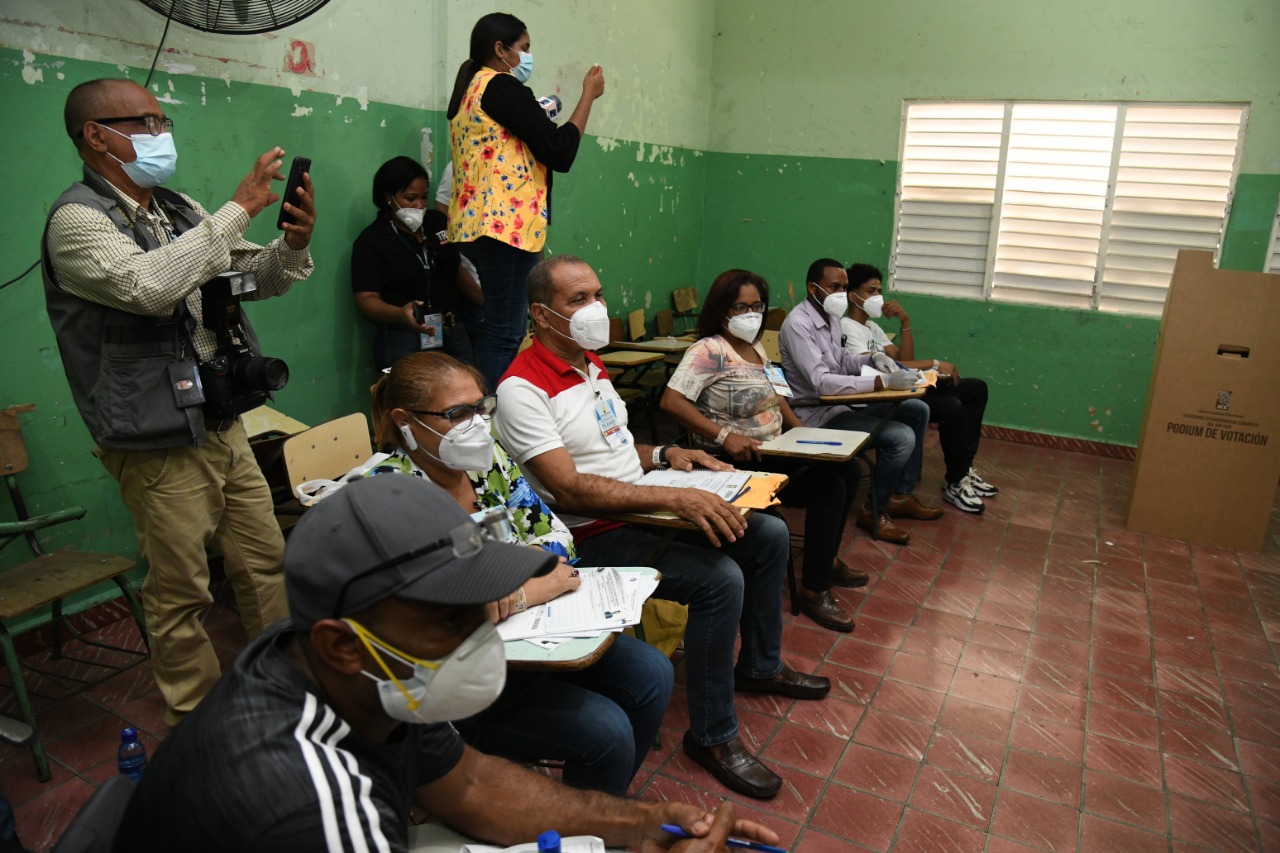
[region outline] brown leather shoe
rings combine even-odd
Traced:
[[[829,591],[817,592],[801,587],[799,591],[799,604],[802,611],[818,624],[833,631],[852,632],[855,624],[853,617],[840,607],[839,603]]]
[[[758,799],[770,799],[778,793],[782,780],[752,754],[738,736],[726,743],[712,746],[703,746],[694,739],[691,731],[686,731],[683,738],[683,750],[690,758],[713,774],[722,784],[739,793]]]
[[[831,580],[832,585],[849,588],[859,588],[867,585],[869,581],[869,575],[865,572],[851,567],[841,559],[837,558],[833,568]]]
[[[798,699],[822,699],[830,692],[830,680],[824,677],[809,675],[795,671],[784,665],[778,674],[771,678],[755,678],[744,676],[734,671],[735,690],[742,692],[761,692],[774,693]]]
[[[891,496],[887,508],[888,515],[893,518],[909,518],[917,520],[934,520],[940,518],[943,514],[943,510],[939,507],[925,506],[912,494]]]
[[[910,533],[894,524],[887,513],[882,508],[880,515],[878,533],[873,525],[871,516],[868,510],[864,508],[858,512],[856,521],[858,526],[869,532],[873,537],[882,540],[904,545],[908,544],[910,540]]]

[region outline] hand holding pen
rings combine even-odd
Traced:
[[[674,853],[721,853],[738,849],[753,849],[764,852],[786,853],[773,845],[780,843],[779,836],[772,830],[754,821],[736,819],[734,804],[725,800],[713,814],[684,803],[668,802],[653,804],[644,823],[642,839],[639,846],[643,853],[657,853],[670,850]],[[743,848],[743,843],[753,847]]]

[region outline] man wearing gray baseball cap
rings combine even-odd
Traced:
[[[732,833],[776,845],[777,834],[751,821],[735,821],[731,803],[712,814],[689,804],[640,802],[569,788],[531,771],[466,747],[448,721],[481,711],[500,694],[505,678],[504,648],[483,607],[555,565],[554,557],[543,551],[495,541],[440,488],[422,478],[378,477],[356,481],[310,509],[293,531],[286,547],[284,571],[290,619],[266,631],[247,646],[202,703],[162,742],[130,803],[113,848],[117,851],[221,851],[338,850],[407,851],[408,809],[412,803],[471,837],[502,844],[528,841],[549,828],[566,835],[598,835],[611,845],[658,850],[720,851]],[[681,826],[694,838],[685,841],[662,829],[663,824]]]

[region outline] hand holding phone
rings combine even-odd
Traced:
[[[285,190],[281,198],[281,206],[276,225],[278,230],[284,230],[285,223],[297,224],[295,219],[285,208],[286,203],[297,206],[298,202],[297,190],[303,186],[303,174],[311,171],[311,159],[304,157],[294,157]]]

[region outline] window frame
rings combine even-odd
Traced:
[[[1129,308],[1107,308],[1102,306],[1108,253],[1110,247],[1125,129],[1130,109],[1239,109],[1241,117],[1236,129],[1235,146],[1220,226],[1217,231],[1214,252],[1215,266],[1219,260],[1227,228],[1229,224],[1241,166],[1251,107],[1248,102],[1189,102],[1092,100],[928,98],[903,100],[893,215],[893,230],[888,272],[898,289],[896,282],[903,228],[904,180],[906,169],[910,110],[917,106],[1001,106],[1003,111],[982,278],[980,298],[972,285],[941,284],[938,289],[927,289],[917,284],[909,285],[904,292],[995,302],[1069,308],[1129,316],[1159,316],[1164,300],[1146,303],[1151,309],[1141,310],[1142,301],[1132,300]],[[1115,107],[1113,136],[1097,251],[1087,307],[1066,290],[1045,291],[1045,299],[1003,298],[996,292],[996,265],[1004,211],[1014,110],[1022,106],[1077,107]],[[1273,228],[1270,257],[1274,256],[1280,266],[1280,212],[1279,208]],[[970,292],[941,293],[952,287],[958,290],[967,288]],[[1126,298],[1111,296],[1122,303]],[[947,201],[933,202],[944,206]]]

